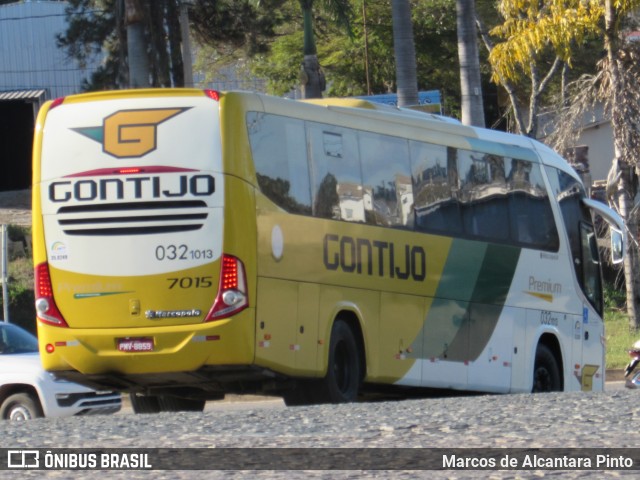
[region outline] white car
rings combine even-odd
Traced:
[[[58,417],[93,414],[109,414],[117,412],[121,409],[121,394],[113,392],[99,392],[72,382],[57,380],[54,376],[43,369],[40,361],[37,338],[25,330],[15,325],[0,321],[0,419],[26,420],[38,417]]]

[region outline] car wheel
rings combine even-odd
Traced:
[[[3,402],[0,408],[0,415],[2,419],[18,421],[28,420],[44,416],[40,405],[38,399],[27,393],[18,393],[10,396]]]

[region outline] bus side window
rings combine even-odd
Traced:
[[[281,116],[251,112],[247,113],[247,124],[252,154],[259,186],[262,192],[276,204],[290,213],[298,214],[311,215],[311,196],[310,189],[304,125],[302,121]]]
[[[596,237],[593,226],[581,221],[580,225],[582,258],[582,283],[585,296],[600,315],[603,311],[603,303],[598,249]]]
[[[318,217],[357,222],[365,222],[365,190],[362,185],[361,172],[356,132],[350,129],[308,122],[307,127],[311,165],[313,192],[313,214]]]
[[[585,295],[599,313],[602,313],[602,301],[600,297],[598,257],[593,258],[590,236],[593,232],[591,214],[581,201],[586,195],[584,189],[580,183],[568,174],[552,167],[547,167],[546,171],[553,191],[558,201],[567,233],[573,265],[578,282]]]
[[[456,197],[457,187],[456,156],[457,151],[453,148],[412,141],[410,145],[411,155],[411,173],[414,204],[415,228],[421,231],[448,234],[458,234],[462,232],[462,226],[458,202]]]
[[[515,159],[507,159],[507,182],[509,186],[509,216],[511,237],[516,243],[546,250],[557,251],[559,244],[559,239],[546,187],[542,178],[539,165],[527,161]]]
[[[402,227],[408,225],[409,219],[413,210],[413,192],[411,183],[409,153],[407,141],[399,138],[383,135],[359,132],[359,145],[362,162],[363,184],[366,191],[371,192],[371,202],[367,203],[365,198],[365,215],[367,223],[380,226]]]
[[[486,154],[462,150],[458,150],[458,170],[460,182],[460,202],[465,233],[469,236],[500,241],[505,241],[509,239],[508,223],[504,220],[508,218],[507,190],[504,158],[493,154]]]

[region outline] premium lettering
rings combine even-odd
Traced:
[[[122,178],[86,179],[59,181],[51,183],[49,187],[49,199],[53,202],[61,203],[73,200],[81,202],[87,202],[99,200],[117,200],[171,198],[182,197],[189,195],[196,196],[211,196],[215,191],[215,180],[213,176],[204,174],[190,176],[182,175],[169,179],[158,176],[139,176]]]
[[[426,277],[426,253],[422,246],[404,244],[400,245],[384,241],[327,234],[323,241],[323,261],[326,268],[335,271],[340,270],[346,273],[365,274],[371,276],[375,275],[381,277],[397,278],[403,280],[411,279],[415,281],[424,281]]]
[[[558,294],[562,294],[562,284],[553,282],[551,279],[545,280],[541,280],[537,279],[533,276],[529,276],[529,289],[533,291],[541,293]]]

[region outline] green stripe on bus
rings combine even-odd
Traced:
[[[424,333],[424,358],[441,358],[448,355],[448,349],[465,323],[467,316],[468,302],[474,293],[483,262],[486,255],[487,244],[482,242],[475,242],[467,240],[455,239],[451,245],[435,296],[425,320]]]
[[[446,263],[444,275],[448,273],[460,280],[456,295],[451,299],[452,285],[448,285],[438,292],[425,321],[425,358],[435,357],[453,361],[474,361],[485,347],[495,329],[512,282],[520,254],[520,248],[483,244],[473,247],[469,244],[474,242],[453,242],[461,244],[450,253],[451,262]],[[458,268],[463,264],[480,266],[478,271],[467,272],[470,276],[450,272],[464,272]],[[484,257],[481,261],[476,256],[480,250],[484,252]]]

